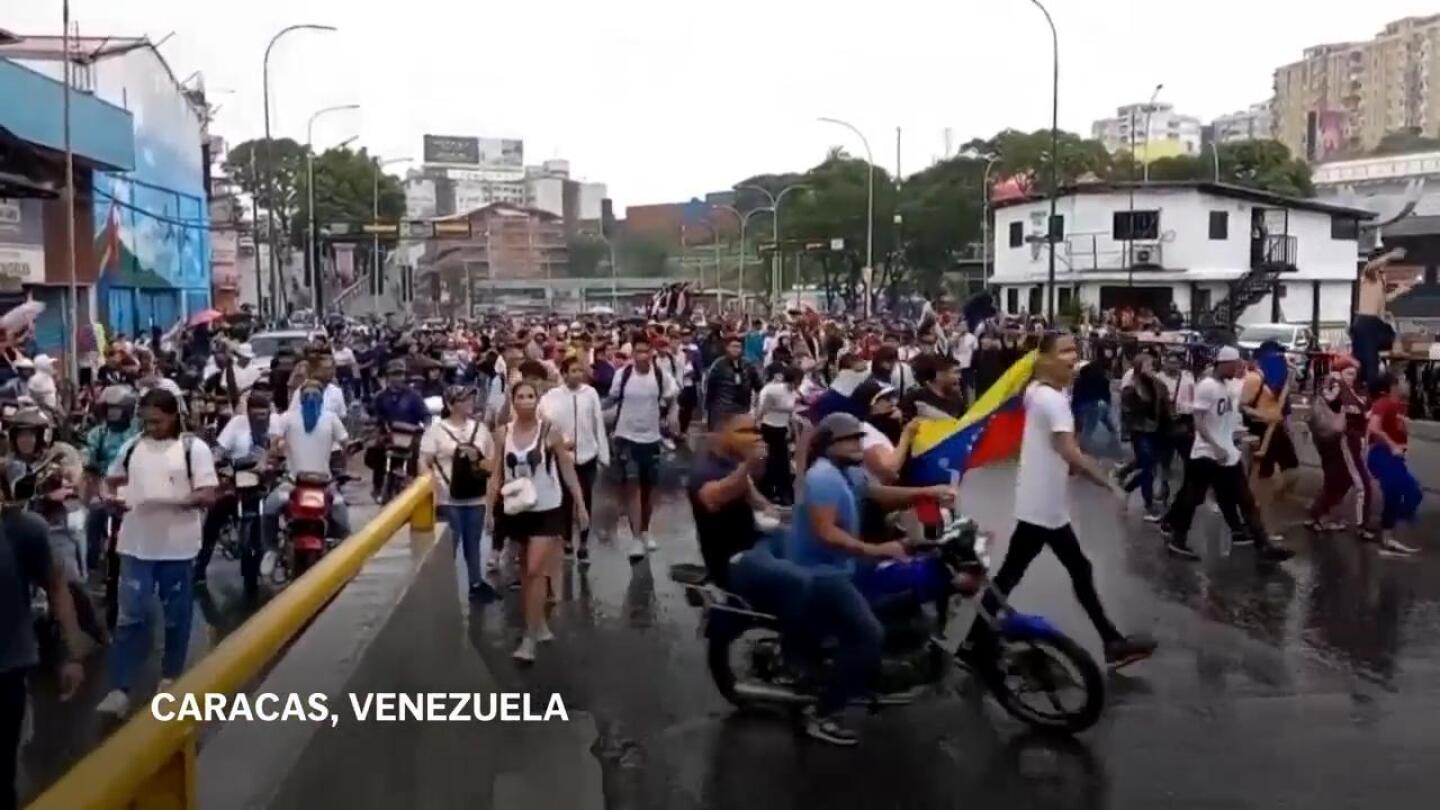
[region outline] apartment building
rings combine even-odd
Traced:
[[[1273,118],[1270,100],[1252,105],[1246,109],[1217,117],[1211,124],[1213,141],[1220,143],[1269,139],[1273,137]]]
[[[1440,135],[1440,83],[1430,83],[1430,74],[1440,66],[1440,15],[1406,18],[1390,23],[1371,40],[1320,45],[1305,50],[1300,61],[1280,67],[1275,73],[1274,129],[1276,137],[1296,154],[1314,162],[1357,154],[1374,148],[1388,132],[1408,131],[1429,135]]]
[[[1115,117],[1097,120],[1092,125],[1093,137],[1102,142],[1111,153],[1133,151],[1137,158],[1147,162],[1158,158],[1199,154],[1201,147],[1202,124],[1198,118],[1177,113],[1171,104],[1160,102],[1132,104],[1118,108]]]

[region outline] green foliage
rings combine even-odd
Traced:
[[[650,238],[638,236],[628,236],[617,240],[616,247],[616,258],[620,273],[629,276],[659,277],[668,275],[669,248],[665,244]]]
[[[314,157],[315,194],[314,199],[316,218],[320,226],[336,222],[371,222],[375,205],[376,179],[379,171],[379,213],[381,221],[392,221],[403,217],[405,208],[404,194],[397,177],[382,173],[366,150],[352,151],[347,148],[328,149]],[[291,232],[292,246],[301,247],[305,244],[305,230],[308,225],[309,209],[307,175],[302,172],[298,183],[296,206],[297,218]]]
[[[1398,155],[1429,151],[1440,151],[1440,138],[1425,136],[1414,130],[1403,130],[1386,134],[1369,154],[1376,156]]]
[[[1005,130],[988,139],[975,139],[965,145],[964,150],[998,158],[991,175],[996,178],[1020,175],[1029,177],[1037,189],[1048,188],[1052,139],[1051,130],[1045,129],[1029,133],[1013,130]],[[1110,176],[1113,158],[1099,141],[1062,131],[1058,135],[1058,144],[1061,157],[1059,164],[1059,182],[1064,185],[1090,178],[1106,178]]]
[[[297,210],[297,201],[305,169],[306,148],[291,138],[271,139],[267,148],[264,138],[246,141],[232,148],[225,160],[227,171],[244,191],[255,196],[257,206],[273,213],[281,230],[288,232]]]
[[[608,276],[609,246],[605,241],[589,234],[577,234],[567,239],[568,257],[567,273],[570,277],[581,278],[592,278],[601,275],[601,264],[605,262],[604,274]]]

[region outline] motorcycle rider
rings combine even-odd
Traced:
[[[949,486],[914,488],[887,486],[876,481],[864,470],[861,443],[865,433],[860,420],[848,413],[833,413],[821,420],[815,428],[809,457],[813,462],[804,476],[785,557],[812,572],[811,594],[821,593],[831,607],[832,633],[840,639],[833,678],[815,706],[807,710],[806,734],[839,745],[854,745],[859,736],[844,723],[841,712],[851,699],[863,693],[879,664],[885,630],[854,581],[862,560],[906,560],[906,548],[897,541],[866,543],[859,538],[861,499],[885,509],[906,508],[927,497],[943,503],[953,502],[954,492]]]
[[[272,412],[269,396],[262,392],[252,392],[247,396],[245,412],[232,416],[218,436],[216,446],[217,459],[227,459],[231,461],[254,460],[262,463],[271,443],[271,435],[280,432],[279,415]],[[206,513],[202,526],[202,546],[195,562],[195,581],[197,585],[205,582],[208,565],[225,522],[234,514],[237,504],[236,494],[232,489],[222,493]]]
[[[106,510],[97,496],[103,494],[105,473],[118,456],[121,447],[139,432],[139,426],[134,417],[136,397],[133,389],[127,385],[110,385],[102,391],[99,403],[100,424],[90,429],[85,439],[84,467],[88,481],[87,492],[93,497],[86,521],[87,568],[93,569],[99,566],[106,540],[105,535]]]
[[[271,457],[285,455],[287,469],[292,479],[303,473],[331,476],[331,452],[336,447],[345,447],[349,436],[340,418],[324,406],[324,386],[319,380],[311,379],[302,384],[296,398],[299,406],[284,413],[271,427]],[[274,568],[278,547],[279,515],[295,486],[290,480],[280,482],[264,501],[262,533],[267,548],[259,569],[262,576],[269,576]],[[337,483],[332,480],[328,492],[329,508],[328,535],[333,538],[343,538],[350,535],[348,509]]]
[[[388,432],[391,424],[404,424],[418,427],[428,423],[430,414],[420,393],[406,384],[407,372],[406,360],[396,359],[389,362],[385,367],[386,387],[370,402],[370,412],[381,429],[375,443],[365,450],[365,463],[373,470],[372,487],[372,497],[377,503],[380,499],[384,480],[384,459],[388,444]]]

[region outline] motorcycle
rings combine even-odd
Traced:
[[[299,473],[294,478],[294,486],[282,511],[281,551],[272,577],[277,584],[300,577],[322,558],[331,545],[328,539],[331,476],[321,473]]]
[[[386,504],[407,487],[418,458],[418,448],[422,427],[407,423],[392,422],[386,435],[383,478],[380,502]]]
[[[222,479],[226,479],[236,498],[233,520],[228,521],[221,531],[218,543],[222,555],[227,559],[239,560],[244,590],[247,597],[254,597],[258,591],[260,562],[263,556],[262,521],[264,499],[269,491],[267,477],[255,459],[240,459],[231,462],[220,470]]]
[[[917,692],[944,683],[952,662],[971,672],[1009,715],[1039,730],[1073,734],[1089,729],[1100,717],[1104,704],[1104,679],[1091,655],[1042,616],[1019,613],[989,584],[986,539],[972,520],[942,509],[937,542],[912,545],[911,550],[932,581],[947,583],[929,615],[926,606],[899,593],[873,604],[886,629],[884,654],[870,706],[909,704]],[[818,655],[798,656],[782,635],[780,618],[757,609],[740,596],[709,584],[703,566],[683,564],[670,567],[672,579],[686,588],[686,602],[702,610],[701,635],[707,639],[709,672],[721,695],[737,707],[772,706],[799,708],[815,701],[830,660],[823,646]],[[999,609],[992,614],[976,599],[981,643],[946,650],[942,635],[956,601],[988,594],[998,598]],[[882,578],[889,563],[876,566],[876,575]]]

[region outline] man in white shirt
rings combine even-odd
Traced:
[[[975,383],[973,365],[974,354],[978,347],[978,340],[974,334],[970,332],[965,322],[961,320],[957,325],[955,334],[950,341],[950,349],[952,356],[956,361],[960,371],[961,382],[968,402],[974,402],[980,392],[974,390]]]
[[[540,417],[561,432],[571,450],[587,513],[592,507],[592,492],[599,465],[609,466],[610,452],[599,395],[586,381],[589,368],[577,357],[567,357],[560,364],[565,384],[550,389],[539,400]],[[563,540],[566,557],[574,555],[581,564],[588,563],[588,528],[580,530],[578,552],[572,546],[574,508],[566,487],[562,512],[566,515],[567,527]]]
[[[150,642],[150,600],[158,593],[166,626],[159,690],[164,692],[184,669],[193,613],[192,566],[200,547],[202,509],[214,502],[218,485],[212,454],[204,442],[181,433],[178,400],[167,390],[153,390],[141,398],[139,408],[144,431],[122,445],[109,470],[106,483],[122,492],[129,509],[121,525],[115,548],[120,557],[118,612],[109,662],[111,690],[96,708],[98,712],[119,716],[128,712],[130,693]]]
[[[1157,644],[1147,636],[1123,636],[1106,615],[1095,587],[1091,565],[1071,526],[1069,482],[1072,470],[1113,492],[1122,501],[1127,494],[1081,451],[1075,437],[1074,419],[1067,390],[1072,381],[1078,354],[1074,337],[1048,332],[1040,339],[1034,377],[1025,394],[1025,421],[1016,486],[1015,514],[1017,523],[1002,565],[991,582],[1000,593],[1007,596],[1022,578],[1029,564],[1048,546],[1068,572],[1077,598],[1101,636],[1107,664],[1117,668],[1151,656]],[[966,647],[985,641],[988,625],[977,623]],[[987,595],[984,606],[993,613],[999,608],[998,599]]]
[[[1239,545],[1257,546],[1257,561],[1263,564],[1283,561],[1293,556],[1293,551],[1270,540],[1246,478],[1235,436],[1242,429],[1236,380],[1244,366],[1239,350],[1232,346],[1223,346],[1217,351],[1213,371],[1195,387],[1193,406],[1195,434],[1181,492],[1162,521],[1162,530],[1167,536],[1167,550],[1183,559],[1198,560],[1200,556],[1188,546],[1188,535],[1194,513],[1212,487],[1219,506]]]
[[[653,510],[652,493],[659,466],[663,423],[673,433],[678,432],[678,415],[673,405],[678,392],[676,381],[654,365],[649,339],[642,335],[634,339],[632,346],[634,360],[631,365],[618,371],[612,386],[612,399],[616,404],[614,433],[616,457],[621,477],[633,539],[629,551],[629,558],[634,562],[659,547],[648,533]]]
[[[324,410],[334,414],[342,420],[346,414],[346,401],[344,393],[334,381],[335,373],[335,360],[329,353],[319,352],[312,355],[307,362],[309,375],[323,386],[322,402]],[[298,412],[301,397],[293,396],[290,402],[289,412]]]
[[[273,424],[271,454],[285,454],[287,471],[292,479],[303,473],[331,476],[331,455],[335,448],[344,448],[349,436],[340,417],[324,406],[320,380],[311,379],[303,382],[291,408]],[[292,481],[282,481],[268,496],[264,505],[263,530],[267,549],[261,563],[261,575],[268,576],[273,569],[278,542],[279,515],[293,488]],[[342,538],[349,536],[348,509],[337,484],[332,480],[329,489],[329,537]]]

